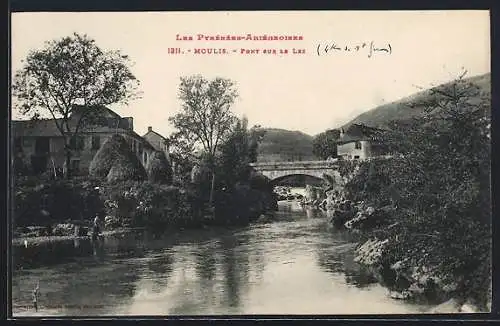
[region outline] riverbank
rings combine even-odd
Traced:
[[[365,168],[348,183],[341,196],[327,195],[328,216],[332,225],[337,228],[346,229],[360,239],[356,251],[356,261],[370,269],[379,283],[388,288],[390,297],[398,300],[430,302],[437,305],[432,313],[488,312],[491,308],[491,284],[488,224],[478,219],[479,216],[468,216],[475,210],[478,214],[482,212],[471,202],[470,211],[461,213],[470,219],[466,219],[456,212],[447,219],[428,211],[420,212],[420,207],[401,207],[393,197],[394,191],[379,180],[370,184],[370,179],[376,174],[382,181],[381,173],[387,174],[387,180],[394,180],[394,173],[387,173],[388,165],[399,162],[375,162]],[[366,191],[367,183],[372,187],[370,191]],[[421,203],[425,209],[427,203]],[[405,205],[413,205],[410,201]]]
[[[17,237],[12,239],[12,245],[15,246],[26,246],[24,245],[33,246],[40,245],[53,242],[73,240],[82,240],[91,239],[91,235],[81,236],[67,235],[69,236],[49,236],[27,237]],[[145,230],[145,227],[139,227],[135,228],[121,228],[113,230],[109,230],[101,232],[101,236],[105,237],[108,236],[132,232],[136,231]]]
[[[369,206],[362,201],[354,201],[328,196],[328,206],[332,208],[326,212],[330,222],[337,228],[344,229],[353,234],[359,239],[355,252],[355,261],[367,268],[378,282],[388,289],[390,297],[396,300],[431,303],[437,305],[430,313],[459,313],[486,312],[491,306],[491,300],[481,307],[473,296],[464,295],[464,293],[474,293],[463,289],[463,279],[456,277],[456,271],[430,259],[426,260],[418,260],[412,255],[413,251],[408,247],[409,243],[418,248],[425,257],[429,257],[432,251],[432,244],[416,241],[409,242],[415,234],[408,234],[406,229],[400,227],[400,222],[394,219],[396,208],[390,206],[378,207]],[[482,296],[488,296],[484,292]]]
[[[15,198],[13,244],[24,244],[25,240],[32,243],[77,239],[82,239],[87,236],[93,220],[96,215],[102,216],[104,229],[114,233],[121,229],[136,228],[148,228],[157,230],[201,228],[216,225],[238,225],[247,224],[258,219],[262,214],[274,210],[276,202],[271,191],[261,185],[236,186],[230,189],[219,189],[215,190],[213,206],[209,207],[205,192],[200,191],[200,185],[192,184],[178,186],[158,184],[146,181],[127,181],[111,183],[101,183],[95,180],[44,180],[32,178],[21,178],[16,181]]]

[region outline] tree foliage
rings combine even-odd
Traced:
[[[190,77],[181,77],[181,82],[179,88],[179,98],[182,103],[182,111],[173,116],[169,120],[177,130],[175,137],[178,144],[185,148],[190,148],[195,149],[198,145],[203,149],[205,157],[208,161],[212,176],[210,195],[210,202],[213,202],[213,197],[215,182],[215,156],[221,144],[229,133],[237,119],[232,112],[231,107],[238,95],[233,83],[231,80],[218,77],[212,80],[208,80],[198,74]]]
[[[222,144],[220,154],[218,158],[218,166],[223,183],[227,186],[231,187],[240,182],[248,182],[250,175],[250,170],[249,163],[257,161],[257,152],[258,146],[264,135],[265,131],[258,126],[254,126],[249,129],[247,117],[245,117],[238,120],[234,128],[228,136],[226,141]]]
[[[181,77],[181,82],[179,88],[179,98],[182,102],[182,111],[169,119],[169,120],[177,130],[175,138],[181,143],[193,147],[197,145],[201,145],[204,151],[210,155],[215,156],[217,150],[224,138],[232,128],[236,120],[235,115],[231,112],[231,108],[237,96],[237,93],[234,87],[234,83],[230,80],[222,78],[216,78],[212,80],[208,80],[203,77],[198,75],[187,77]]]
[[[461,77],[448,86],[431,89],[431,96],[422,103],[415,103],[427,107],[425,115],[411,121],[392,123],[392,133],[387,135],[386,142],[397,155],[389,160],[380,159],[362,163],[358,173],[345,186],[351,200],[362,200],[376,207],[387,205],[394,207],[394,227],[380,230],[384,237],[389,238],[392,244],[388,256],[392,262],[403,260],[411,267],[431,267],[433,274],[445,282],[458,284],[455,295],[466,298],[471,297],[484,307],[491,280],[490,267],[491,212],[490,161],[490,99],[488,94],[482,94],[478,88]]]
[[[190,176],[194,165],[193,164],[196,159],[195,152],[195,148],[194,143],[187,141],[179,132],[175,132],[168,137],[170,156],[175,162],[174,183],[180,184],[184,184],[189,182],[191,178]]]
[[[118,51],[104,51],[98,47],[93,39],[75,33],[71,36],[46,42],[44,48],[31,51],[24,62],[23,68],[16,72],[13,81],[13,95],[17,97],[16,107],[22,114],[33,118],[46,117],[54,119],[57,128],[65,140],[68,165],[71,153],[71,139],[76,137],[84,124],[91,120],[100,106],[121,102],[125,103],[138,95],[137,88],[139,82],[129,69],[129,58]],[[78,104],[86,108],[75,122],[70,118],[76,109]]]
[[[313,154],[321,159],[326,159],[329,157],[337,157],[337,147],[336,142],[340,136],[340,131],[336,129],[332,129],[321,133],[316,136],[313,140]]]

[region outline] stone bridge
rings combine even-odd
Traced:
[[[323,179],[323,175],[327,174],[335,178],[338,184],[340,181],[340,175],[338,171],[338,162],[334,161],[296,161],[294,162],[273,162],[251,163],[250,165],[255,171],[259,172],[270,179],[274,182],[277,182],[283,178],[288,176],[299,175],[305,175]]]

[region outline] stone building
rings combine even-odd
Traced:
[[[152,127],[150,125],[148,128],[148,132],[142,136],[145,140],[146,140],[158,151],[164,152],[168,160],[170,160],[169,154],[169,143],[167,139],[158,133],[154,131]]]
[[[137,156],[141,163],[145,166],[151,153],[155,150],[155,147],[133,130],[133,117],[123,117],[103,106],[96,109],[96,117],[91,122],[83,123],[77,136],[72,141],[72,154],[70,166],[73,173],[77,175],[86,175],[90,164],[95,154],[108,137],[114,134],[120,134],[125,138],[131,149]],[[66,157],[64,147],[65,143],[56,123],[53,119],[38,120],[12,121],[12,129],[13,145],[12,152],[16,167],[22,162],[22,166],[26,167],[29,173],[39,174],[46,172],[52,173],[64,166]],[[80,117],[86,110],[83,106],[77,106],[70,118],[71,131],[76,127]]]
[[[360,124],[353,124],[346,129],[342,128],[340,131],[340,136],[337,142],[337,156],[346,159],[365,159],[378,156],[385,155],[387,154],[387,149],[383,141],[382,137],[384,130],[370,127]]]

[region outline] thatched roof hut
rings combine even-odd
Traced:
[[[171,184],[173,177],[172,169],[170,164],[166,157],[165,153],[161,151],[154,151],[151,155],[146,166],[146,171],[148,175],[149,181],[156,183],[165,184]]]
[[[124,180],[144,180],[147,176],[144,168],[134,153],[130,150],[128,145],[123,136],[115,134],[106,141],[95,155],[89,167],[89,177],[102,179],[106,178],[108,182]]]

